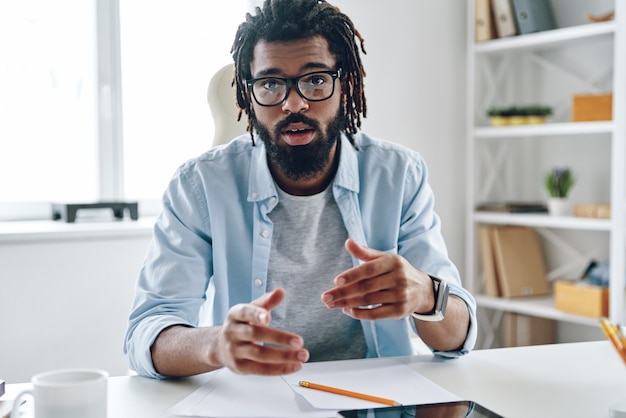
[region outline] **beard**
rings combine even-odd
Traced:
[[[293,181],[310,179],[315,177],[327,168],[330,158],[331,151],[340,138],[341,130],[344,125],[344,116],[341,107],[336,116],[331,120],[325,133],[321,130],[318,122],[301,114],[291,114],[275,125],[272,133],[254,117],[252,121],[254,128],[265,145],[268,163],[278,168],[288,178]],[[290,124],[300,122],[309,125],[318,135],[318,139],[306,145],[298,146],[292,146],[285,144],[280,144],[279,140],[282,130]]]

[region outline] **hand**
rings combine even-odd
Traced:
[[[271,319],[271,309],[281,303],[285,296],[285,291],[279,288],[262,296],[249,304],[241,304],[233,306],[229,312],[216,341],[218,361],[236,373],[240,374],[281,375],[298,371],[302,368],[302,364],[310,358],[307,350],[303,348],[303,340],[299,335],[268,327]]]
[[[334,280],[335,288],[328,290],[322,294],[322,302],[330,309],[342,308],[344,313],[356,319],[371,320],[389,318],[399,319],[408,316],[413,312],[429,312],[435,304],[432,281],[429,276],[413,267],[407,260],[397,254],[389,254],[359,245],[353,239],[347,239],[345,246],[348,252],[354,257],[365,262],[341,273]]]

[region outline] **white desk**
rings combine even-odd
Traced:
[[[427,356],[406,357],[406,362],[426,377],[462,398],[478,402],[509,418],[548,417],[586,418],[609,417],[609,406],[626,398],[626,368],[608,341],[537,346],[502,349],[477,350],[459,359],[443,360]],[[108,417],[113,418],[164,418],[168,408],[187,396],[206,380],[206,375],[186,379],[162,381],[133,376],[110,377],[109,386],[109,406]],[[25,388],[27,384],[7,385],[7,396]]]

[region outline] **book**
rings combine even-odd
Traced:
[[[547,213],[548,209],[546,204],[541,202],[486,202],[477,206],[477,211],[491,211],[495,212],[518,213]]]
[[[475,0],[475,41],[478,42],[494,39],[496,36],[491,5],[491,0]]]
[[[520,34],[524,34],[537,32],[554,29],[556,26],[553,11],[549,0],[511,0],[518,32]]]
[[[496,273],[502,296],[506,298],[547,295],[550,291],[546,272],[545,263],[538,234],[534,228],[519,226],[496,226],[492,231],[493,249]]]
[[[497,35],[499,38],[517,35],[517,30],[512,5],[510,0],[491,0],[491,3],[493,11],[495,26]]]
[[[485,225],[480,225],[478,229],[478,233],[480,245],[481,264],[483,277],[483,283],[484,287],[483,291],[486,296],[499,297],[501,293],[499,287],[496,269],[491,234],[492,236],[492,230],[496,227]]]

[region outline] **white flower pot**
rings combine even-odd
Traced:
[[[559,216],[570,216],[572,212],[570,200],[566,198],[549,198],[547,203],[548,209],[550,215]]]

